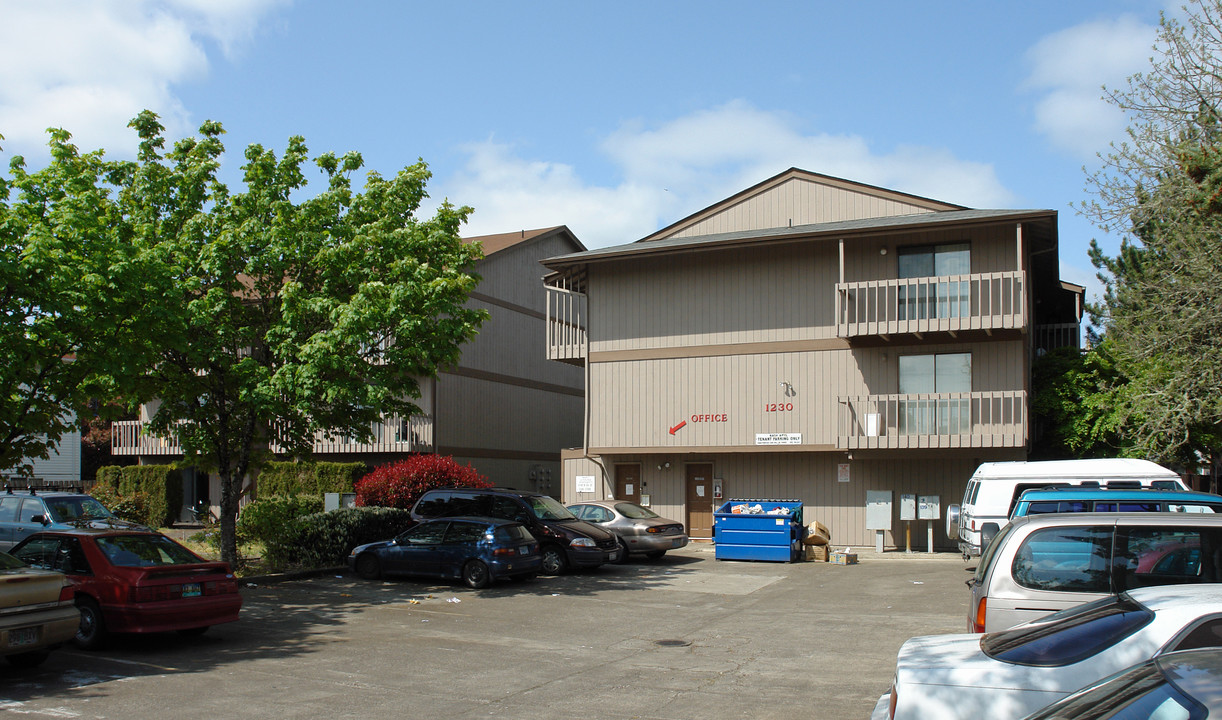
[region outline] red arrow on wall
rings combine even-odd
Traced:
[[[677,434],[675,433],[686,425],[686,421],[681,421],[680,423],[674,426],[669,429],[669,433],[672,435]]]

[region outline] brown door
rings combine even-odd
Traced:
[[[615,472],[615,498],[639,504],[641,491],[640,484],[641,466],[637,464],[618,464],[614,466]]]
[[[686,483],[687,489],[686,502],[687,532],[691,538],[704,538],[711,539],[713,535],[713,500],[712,496],[713,484],[712,478],[713,468],[712,463],[686,464]]]

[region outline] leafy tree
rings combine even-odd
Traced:
[[[28,172],[20,155],[10,161],[11,178],[0,177],[0,468],[28,473],[32,467],[22,461],[47,456],[64,434],[76,426],[72,410],[83,407],[89,395],[91,377],[100,372],[119,379],[140,363],[133,346],[138,332],[134,316],[143,296],[132,289],[140,283],[139,260],[126,240],[129,233],[114,204],[114,165],[105,161],[100,151],[81,155],[65,131],[50,130],[51,164],[35,172]]]
[[[1218,202],[1222,176],[1219,127],[1222,109],[1222,0],[1193,0],[1184,24],[1164,17],[1150,71],[1131,77],[1126,89],[1109,91],[1105,97],[1131,116],[1127,142],[1112,146],[1101,169],[1089,178],[1089,187],[1095,198],[1082,208],[1100,227],[1127,235],[1116,257],[1107,257],[1095,242],[1090,255],[1106,288],[1102,302],[1089,308],[1096,323],[1105,325],[1119,372],[1127,378],[1119,407],[1124,430],[1138,453],[1161,460],[1196,464],[1200,455],[1216,464],[1222,445],[1222,293],[1222,202]]]
[[[1049,459],[1103,457],[1113,457],[1126,454],[1119,397],[1123,383],[1110,352],[1110,343],[1106,340],[1084,352],[1072,347],[1058,348],[1037,359],[1033,365],[1033,388],[1032,411],[1042,428],[1042,434],[1033,444],[1032,457]]]
[[[463,306],[478,278],[470,272],[482,249],[460,241],[458,231],[471,209],[443,203],[431,219],[416,218],[430,174],[422,160],[388,179],[370,171],[361,192],[353,191],[351,175],[363,166],[359,154],[323,154],[314,161],[326,179],[326,190],[303,200],[308,149],[300,136],[291,138],[282,157],[256,144],[245,150],[244,191],[233,194],[216,178],[223,130],[218,122],[203,123],[197,137],[181,140],[167,153],[158,116],[146,111],[131,122],[141,138],[137,162],[125,164],[119,208],[135,231],[132,243],[149,259],[145,284],[152,302],[137,320],[146,331],[146,352],[156,357],[137,387],[141,398],[156,398],[151,431],[178,437],[187,461],[217,473],[222,489],[220,509],[222,558],[236,563],[235,521],[245,478],[267,460],[273,445],[289,455],[308,456],[316,434],[369,439],[372,424],[384,414],[418,414],[419,380],[458,360],[461,344],[473,337],[487,313]]]

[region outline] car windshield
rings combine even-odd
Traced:
[[[658,518],[660,516],[649,509],[633,503],[625,503],[616,503],[615,508],[621,515],[631,519],[643,519]]]
[[[86,520],[108,518],[114,517],[112,513],[94,498],[87,496],[77,497],[51,497],[43,498],[55,522],[68,523],[79,520]]]
[[[7,553],[0,552],[0,570],[6,570],[23,568],[27,565],[17,558]]]
[[[1027,720],[1201,720],[1210,714],[1197,703],[1184,695],[1162,675],[1153,663],[1146,663],[1124,671],[1093,687],[1031,715]]]
[[[555,499],[548,496],[532,496],[525,499],[536,517],[541,520],[573,520],[577,519],[575,515]]]
[[[1151,622],[1155,616],[1152,612],[1132,599],[1126,592],[1055,613],[1035,622],[1012,629],[983,635],[980,644],[981,650],[992,659],[1015,664],[1044,667],[1062,666],[1078,662],[1109,648]]]
[[[97,544],[113,565],[128,567],[138,567],[193,564],[205,561],[163,535],[125,535],[123,536],[109,536],[97,538]]]

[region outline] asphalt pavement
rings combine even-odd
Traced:
[[[483,590],[413,579],[370,582],[335,572],[302,579],[264,578],[244,582],[242,619],[194,638],[172,634],[122,637],[100,652],[61,648],[41,667],[28,672],[0,666],[0,710],[34,717],[81,718],[411,718],[449,720],[484,718],[632,718],[665,720],[743,718],[862,720],[891,682],[897,649],[910,636],[962,631],[966,621],[970,568],[958,555],[860,551],[857,565],[718,561],[712,545],[694,545],[655,561],[642,560],[553,578],[498,584]]]

